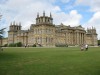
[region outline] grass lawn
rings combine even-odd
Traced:
[[[80,49],[76,47],[69,47],[67,48],[4,48],[4,51],[2,52],[0,52],[0,75],[100,75],[100,47],[92,47],[87,51],[80,51]]]

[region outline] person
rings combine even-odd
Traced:
[[[81,45],[81,51],[85,50],[84,49],[84,45]]]
[[[88,45],[86,43],[85,48],[86,52],[88,49]]]
[[[25,44],[25,49],[27,47]]]

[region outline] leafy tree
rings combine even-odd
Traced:
[[[1,29],[0,30],[0,43],[1,41],[0,52],[2,50],[3,51],[2,45],[2,41],[4,30],[5,28]]]
[[[2,28],[1,30],[0,28],[0,39],[4,38],[3,37],[4,31],[5,28]]]
[[[98,45],[100,45],[100,40],[98,40]]]
[[[4,50],[2,48],[2,40],[4,32],[4,30],[7,28],[4,28],[0,29],[0,43],[1,41],[0,46],[1,44],[0,49],[0,50]],[[0,15],[0,21],[2,16],[3,15]]]

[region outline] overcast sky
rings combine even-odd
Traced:
[[[11,22],[15,21],[17,23],[21,22],[22,26],[22,29],[29,29],[30,25],[34,23],[35,25],[35,20],[37,16],[37,13],[38,11],[41,17],[43,15],[43,11],[45,11],[46,15],[49,16],[51,11],[52,15],[52,18],[53,16],[54,22],[52,22],[56,25],[58,25],[62,23],[65,25],[76,26],[81,25],[86,28],[91,28],[92,26],[96,28],[97,30],[98,38],[100,38],[100,8],[100,0],[0,0],[0,14],[2,14],[3,15],[1,20],[0,23],[0,28],[6,27],[7,28],[6,31],[7,31]]]

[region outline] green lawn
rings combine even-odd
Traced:
[[[70,47],[66,48],[5,48],[3,52],[0,52],[0,75],[100,75],[100,47],[92,47],[87,51],[80,51],[80,49],[76,47]]]

